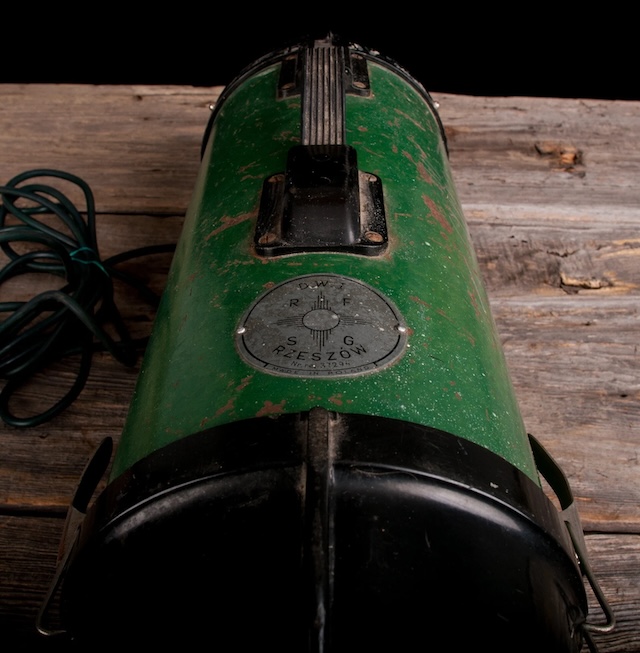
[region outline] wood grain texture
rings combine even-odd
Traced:
[[[536,98],[495,98],[435,95],[448,137],[452,169],[527,428],[547,447],[569,478],[585,528],[592,565],[617,615],[616,631],[595,636],[602,653],[640,652],[640,383],[638,343],[640,298],[640,103]],[[0,85],[0,185],[22,171],[36,167],[57,168],[78,174],[92,186],[99,215],[98,237],[103,257],[143,245],[176,241],[197,174],[202,135],[220,88],[54,85]],[[17,651],[53,650],[53,643],[34,639],[33,619],[53,571],[63,517],[83,467],[102,438],[119,439],[139,367],[125,367],[105,353],[96,354],[88,384],[71,408],[51,422],[29,431],[0,427],[0,635]],[[117,286],[117,303],[134,336],[149,335],[155,311],[125,286]],[[54,397],[74,373],[63,364],[51,369],[22,394],[23,410]],[[157,255],[124,266],[160,292],[171,256]],[[35,291],[35,281],[24,279],[2,287],[2,294],[20,298]]]

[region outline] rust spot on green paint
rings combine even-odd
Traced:
[[[233,270],[233,268],[237,268],[241,266],[254,265],[256,261],[249,259],[250,260],[244,259],[232,259],[227,262],[222,269],[224,271]],[[214,268],[216,264],[212,263],[210,267]]]
[[[420,161],[416,162],[412,156],[409,152],[403,151],[403,155],[412,163],[415,165],[419,176],[429,185],[433,185],[434,183],[433,179],[422,162]]]
[[[420,158],[425,161],[429,159],[430,158],[425,151],[420,142],[416,141],[417,140],[413,137],[409,137],[409,141],[412,143],[419,153],[420,154]]]
[[[245,221],[253,218],[255,214],[253,213],[248,213],[242,214],[238,216],[223,216],[221,219],[221,223],[217,228],[212,231],[205,237],[205,241],[207,241],[211,238],[226,230],[227,228],[235,226]]]
[[[443,309],[435,309],[435,312],[446,320],[462,333],[462,334],[469,342],[473,346],[475,346],[475,337],[466,328],[462,327],[449,317]],[[422,305],[429,309],[433,309],[433,306],[416,296],[409,296],[410,300]],[[432,319],[428,316],[425,316],[427,320]]]
[[[453,228],[431,198],[423,194],[423,200],[425,204],[429,209],[432,215],[437,221],[445,231],[447,233],[453,233]]]
[[[258,165],[258,163],[254,161],[253,162],[246,164],[248,165],[240,166],[239,171],[241,172],[245,172]]]
[[[396,114],[405,119],[410,121],[411,123],[423,132],[427,131],[423,123],[414,119],[413,117],[398,109],[396,109]]]
[[[481,312],[479,308],[475,294],[470,290],[469,289],[468,294],[469,296],[475,312],[476,317],[480,317],[481,316]]]
[[[239,392],[245,389],[249,384],[253,377],[253,375],[250,375],[242,379],[241,383],[235,388],[236,392]]]
[[[274,404],[270,401],[266,400],[264,403],[262,408],[257,411],[256,417],[258,417],[275,414],[281,414],[284,410],[284,405],[286,402],[286,400],[282,400],[279,404]]]
[[[420,304],[428,308],[431,308],[431,305],[417,296],[410,296],[409,298],[410,300]]]
[[[459,392],[455,392],[455,394],[454,395],[457,400],[461,400],[462,398],[461,394]]]
[[[299,136],[294,132],[290,130],[283,130],[279,135],[275,137],[275,140],[288,143],[291,142],[299,142],[300,140]]]
[[[337,394],[328,398],[328,402],[329,401],[334,404],[340,406],[343,404],[342,398],[342,394]]]
[[[259,164],[255,161],[240,167],[238,171],[242,174],[241,181],[244,181],[248,179],[262,179],[262,175],[259,171]],[[251,174],[252,170],[256,168],[258,165],[258,172]]]
[[[226,404],[217,410],[215,414],[216,416],[217,417],[221,415],[234,409],[234,403],[235,399],[234,398],[230,398]]]
[[[417,167],[418,173],[423,180],[429,184],[433,186],[434,182],[431,176],[426,169],[422,162],[418,162]]]

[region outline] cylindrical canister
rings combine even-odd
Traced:
[[[330,37],[269,53],[236,76],[215,106],[204,139],[199,175],[107,486],[88,511],[71,544],[61,592],[61,618],[73,641],[201,645],[211,651],[300,651],[465,650],[572,652],[581,650],[587,605],[581,567],[563,519],[543,489],[536,453],[525,429],[449,167],[445,133],[430,95],[404,68],[376,52]]]

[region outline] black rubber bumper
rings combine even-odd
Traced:
[[[338,414],[316,409],[308,413],[236,422],[184,438],[148,456],[110,484],[87,514],[62,587],[62,615],[74,643],[85,650],[124,644],[177,645],[186,650],[239,651],[467,651],[568,653],[581,650],[580,625],[587,612],[584,585],[568,535],[555,507],[532,480],[490,450],[458,437],[411,423],[370,416]]]

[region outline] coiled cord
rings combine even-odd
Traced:
[[[65,281],[63,287],[44,291],[26,301],[0,302],[0,313],[8,316],[0,322],[0,378],[7,380],[0,393],[0,417],[6,424],[16,427],[33,427],[48,421],[69,407],[86,385],[95,351],[105,350],[125,366],[133,366],[146,342],[133,341],[114,301],[113,278],[122,281],[135,289],[154,307],[160,298],[136,278],[117,269],[116,264],[150,254],[175,251],[175,244],[142,247],[101,260],[96,237],[96,219],[93,193],[85,181],[75,175],[59,170],[37,169],[18,174],[0,189],[0,247],[9,260],[0,271],[0,286],[9,279],[25,273],[38,273],[62,277]],[[78,354],[81,358],[74,381],[64,395],[52,405],[35,415],[20,418],[10,410],[12,396],[36,374],[56,362]],[[51,178],[71,182],[83,192],[85,206],[82,213],[60,189],[36,179]],[[114,337],[104,328],[111,327]],[[8,225],[9,216],[15,218]],[[57,220],[59,228],[52,226]]]

